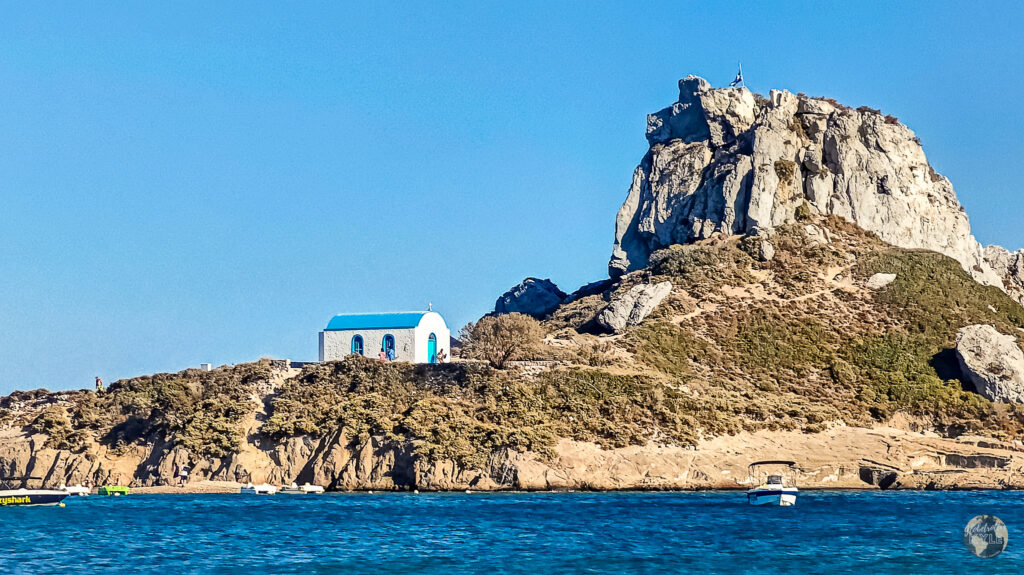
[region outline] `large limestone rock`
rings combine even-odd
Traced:
[[[616,333],[620,332],[629,326],[639,325],[671,291],[671,283],[667,281],[656,284],[641,284],[634,286],[623,296],[610,303],[607,307],[598,314],[596,321],[603,328]]]
[[[566,299],[567,295],[548,279],[539,279],[530,277],[506,292],[499,297],[495,305],[495,312],[499,314],[516,313],[521,313],[537,317],[543,317],[555,309]]]
[[[960,329],[957,336],[956,353],[963,373],[971,382],[979,394],[993,401],[1012,403],[1024,403],[1024,352],[1018,345],[1014,336],[1001,334],[991,325],[972,325]]]
[[[986,261],[1003,281],[1006,292],[1020,303],[1024,305],[1024,250],[1011,252],[999,246],[987,246],[984,251],[984,256]]]
[[[701,78],[690,76],[680,81],[678,102],[648,117],[647,139],[650,147],[634,174],[632,186],[616,220],[616,232],[610,271],[613,276],[645,267],[651,252],[675,244],[707,238],[715,233],[746,234],[795,221],[797,208],[806,203],[812,212],[842,216],[899,247],[930,249],[953,257],[981,283],[1002,286],[1002,282],[983,257],[983,249],[971,234],[968,220],[948,180],[934,172],[913,132],[894,118],[866,108],[854,110],[829,101],[773,90],[766,100],[743,88],[714,89]]]

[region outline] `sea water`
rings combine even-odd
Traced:
[[[0,573],[55,573],[236,574],[335,573],[505,573],[538,575],[548,573],[898,573],[902,575],[933,573],[1024,573],[1024,493],[1000,491],[950,492],[808,492],[801,492],[795,508],[748,506],[743,492],[605,493],[426,493],[328,494],[319,496],[175,495],[69,498],[63,508],[0,508]],[[963,528],[978,514],[997,515],[1009,528],[1009,542],[1004,552],[991,560],[974,557],[963,544]]]

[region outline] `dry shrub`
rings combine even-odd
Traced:
[[[463,345],[461,352],[462,357],[469,359],[485,359],[493,368],[505,369],[510,361],[529,358],[537,353],[544,331],[539,321],[529,316],[518,313],[512,313],[495,316],[485,316],[476,323],[470,323],[461,330],[459,338]]]

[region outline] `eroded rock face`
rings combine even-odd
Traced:
[[[125,452],[70,453],[44,447],[45,436],[0,430],[0,470],[6,475],[30,475],[42,478],[35,486],[54,488],[88,480],[95,484],[119,484],[134,487],[173,484],[173,461],[187,461],[194,465],[192,481],[208,480],[282,484],[311,482],[333,490],[598,489],[735,489],[749,486],[747,467],[751,460],[780,457],[802,461],[796,479],[801,487],[828,488],[952,488],[1019,489],[1024,487],[1024,447],[989,439],[967,442],[886,428],[882,430],[841,426],[822,433],[764,430],[703,440],[697,449],[656,443],[604,449],[597,444],[563,439],[556,444],[554,457],[504,448],[494,453],[487,469],[472,469],[448,459],[430,460],[407,444],[376,436],[353,442],[339,430],[323,438],[297,437],[273,447],[276,454],[266,459],[267,453],[246,442],[242,452],[225,460],[200,458],[168,445],[133,446]],[[152,462],[154,474],[144,470]]]
[[[984,251],[985,260],[1002,280],[1007,293],[1024,306],[1024,249],[1013,253],[999,246],[987,246]]]
[[[875,466],[862,465],[859,470],[859,475],[862,481],[867,484],[879,487],[881,489],[888,489],[898,485],[899,475],[896,471]]]
[[[639,325],[671,291],[671,283],[666,281],[656,284],[641,284],[634,286],[623,296],[612,302],[598,314],[596,321],[602,327],[617,334],[629,326]]]
[[[567,295],[548,279],[539,279],[530,277],[525,280],[500,296],[495,305],[495,312],[499,314],[516,313],[521,313],[537,317],[543,317],[552,311],[566,299]]]
[[[934,172],[913,132],[893,118],[865,108],[854,110],[823,99],[814,99],[773,89],[768,99],[759,99],[745,88],[714,89],[704,80],[690,75],[679,83],[680,92],[678,102],[648,117],[647,138],[651,147],[634,173],[632,186],[616,220],[616,237],[609,270],[613,277],[646,266],[651,252],[675,244],[707,238],[716,233],[745,234],[795,221],[798,208],[844,217],[898,247],[930,249],[953,257],[979,282],[1002,286],[1002,282],[983,257],[982,248],[971,234],[968,220],[948,180]]]
[[[993,401],[1011,403],[1024,403],[1024,352],[1018,345],[1014,336],[1002,334],[991,325],[972,325],[960,329],[957,336],[956,353],[963,373],[971,382],[979,394]]]

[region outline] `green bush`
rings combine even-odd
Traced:
[[[86,441],[85,431],[74,429],[65,409],[57,405],[52,405],[43,409],[30,425],[34,432],[47,435],[45,446],[50,448],[77,451],[83,448]]]
[[[797,165],[794,161],[781,159],[775,161],[774,168],[777,175],[782,186],[789,186],[794,183],[797,172]]]

